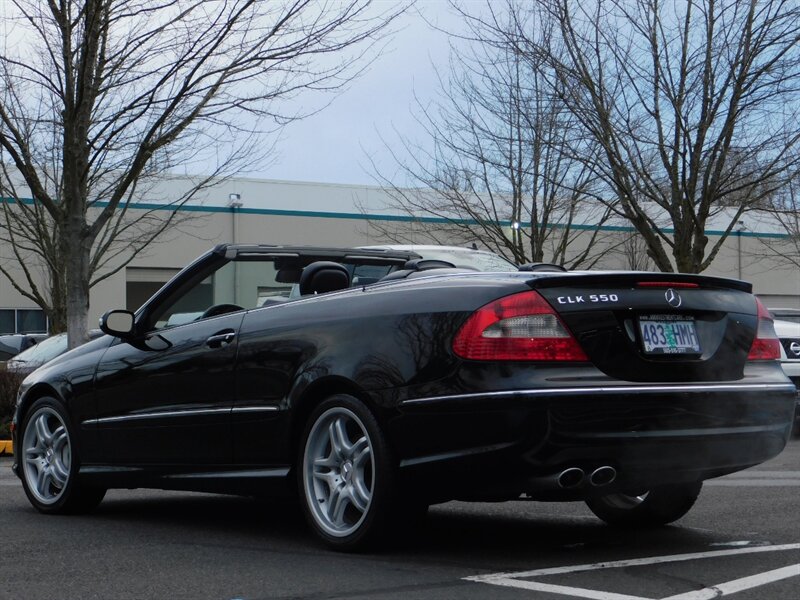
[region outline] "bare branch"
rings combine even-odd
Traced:
[[[525,13],[518,4],[511,2],[503,10],[488,2],[483,11],[474,12],[455,4],[466,30],[454,35],[448,76],[440,75],[439,101],[428,105],[417,100],[416,117],[426,134],[426,141],[420,144],[396,132],[403,153],[386,144],[406,181],[399,182],[373,168],[377,181],[390,193],[392,211],[406,214],[408,227],[400,227],[396,221],[373,221],[370,226],[392,241],[431,240],[462,244],[479,243],[517,263],[549,261],[576,267],[592,263],[608,249],[596,240],[602,235],[599,228],[588,234],[589,225],[603,225],[613,214],[610,207],[597,199],[592,173],[578,156],[598,152],[548,85],[553,76],[548,65],[536,55],[520,53],[509,33],[520,29],[537,32],[540,43],[549,43],[553,26],[534,10]]]
[[[791,158],[800,141],[800,6],[784,0],[696,0],[682,4],[663,3],[658,0],[596,0],[578,3],[571,0],[547,0],[543,2],[558,27],[558,45],[545,44],[520,29],[510,33],[520,52],[547,60],[556,75],[551,85],[569,110],[603,151],[585,161],[605,189],[604,195],[618,199],[623,213],[643,238],[658,269],[700,272],[709,266],[744,212],[762,208],[788,185],[798,166]],[[710,217],[730,219],[722,225],[723,235],[711,246],[705,232]]]
[[[405,3],[385,5],[369,0],[259,2],[255,0],[229,0],[224,2],[144,0],[13,0],[0,6],[14,42],[0,49],[0,162],[4,163],[0,184],[5,188],[17,187],[9,197],[26,201],[5,204],[7,239],[17,249],[13,261],[32,255],[65,278],[51,288],[58,298],[37,291],[32,299],[48,311],[66,310],[55,322],[68,325],[71,345],[86,336],[89,288],[121,269],[184,218],[178,210],[213,182],[219,183],[239,168],[266,160],[275,143],[269,136],[303,114],[289,104],[302,92],[338,90],[364,69],[393,20],[407,8]],[[179,166],[199,165],[207,174],[179,196],[142,209],[146,191]],[[35,277],[25,272],[19,289],[32,289]],[[13,279],[12,268],[2,272]]]

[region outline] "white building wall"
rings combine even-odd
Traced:
[[[232,179],[206,190],[187,205],[184,213],[193,217],[167,233],[162,241],[153,245],[129,264],[129,268],[178,269],[217,244],[225,242],[330,246],[366,245],[384,242],[362,211],[368,210],[372,217],[392,219],[388,196],[378,187],[238,179]],[[712,265],[704,274],[743,279],[753,283],[755,292],[763,298],[768,306],[788,306],[800,308],[800,270],[764,258],[759,235],[777,236],[776,231],[768,222],[750,222],[740,238],[734,235],[729,238]],[[126,268],[94,287],[91,294],[90,323],[95,322],[106,310],[126,306]],[[149,206],[178,197],[188,184],[186,178],[173,178],[152,187],[140,201]],[[0,282],[0,308],[34,308],[35,304],[22,296],[3,278]],[[7,248],[0,248],[0,259],[7,265],[14,263]],[[234,193],[242,206],[234,210],[228,206]],[[608,259],[606,267],[616,268],[623,267],[618,259]],[[395,217],[399,228],[405,223],[399,218]],[[710,244],[716,239],[712,233]]]

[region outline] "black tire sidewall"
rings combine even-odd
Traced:
[[[644,500],[635,507],[623,508],[609,504],[604,497],[592,498],[585,500],[587,505],[593,513],[608,524],[621,527],[657,527],[671,523],[681,518],[691,509],[698,497],[702,487],[702,482],[667,485],[652,488]]]
[[[388,444],[377,420],[372,412],[363,402],[352,396],[344,394],[337,394],[326,399],[313,410],[305,425],[298,449],[296,476],[302,509],[307,521],[317,536],[332,549],[349,551],[362,550],[372,547],[386,530],[394,509],[393,502],[395,482],[395,468]],[[371,443],[373,475],[373,489],[370,504],[364,519],[356,531],[347,536],[340,537],[331,535],[318,526],[310,507],[304,480],[304,459],[309,435],[314,425],[323,414],[329,410],[338,407],[345,408],[357,416],[365,428]]]

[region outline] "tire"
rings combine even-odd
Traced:
[[[97,507],[104,497],[106,489],[89,487],[79,481],[78,475],[80,459],[76,446],[76,439],[68,414],[61,404],[54,399],[45,397],[35,401],[28,411],[23,421],[20,440],[20,464],[23,487],[30,502],[40,512],[48,514],[63,514],[89,511]]]
[[[372,546],[386,533],[394,510],[395,469],[389,447],[377,421],[369,409],[359,400],[349,395],[339,394],[326,399],[311,414],[302,437],[297,465],[298,486],[306,519],[318,537],[333,549],[347,551],[362,550]]]
[[[595,515],[610,525],[621,527],[653,527],[662,526],[680,519],[692,508],[702,488],[702,481],[688,484],[658,486],[638,496],[618,493],[587,499],[586,504]]]

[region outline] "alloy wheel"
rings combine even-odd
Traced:
[[[69,434],[61,416],[52,407],[46,406],[37,410],[27,422],[22,439],[23,465],[24,476],[29,489],[38,502],[47,505],[55,504],[63,494],[69,479],[72,457],[72,452]]]
[[[345,537],[356,531],[365,519],[372,501],[375,481],[372,442],[365,426],[356,414],[347,408],[338,406],[323,412],[314,423],[308,434],[303,457],[303,481],[306,500],[315,523],[328,534],[334,537]]]

